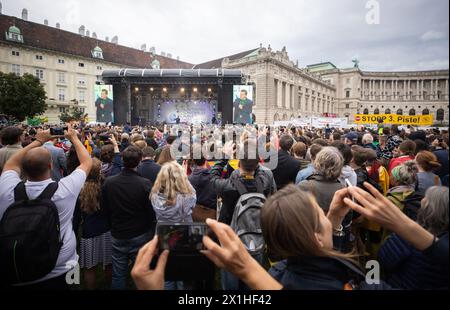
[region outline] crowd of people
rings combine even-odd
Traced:
[[[3,128],[0,134],[0,283],[5,287],[43,289],[68,289],[66,274],[78,263],[82,271],[82,287],[88,289],[98,289],[99,276],[111,289],[185,289],[193,286],[182,281],[165,281],[166,267],[170,252],[160,250],[156,229],[158,223],[206,223],[215,235],[204,236],[202,254],[214,263],[220,273],[221,284],[213,284],[213,288],[230,290],[263,289],[448,289],[449,160],[448,131],[436,129],[423,130],[383,125],[378,130],[361,127],[348,129],[330,128],[246,126],[239,128],[214,125],[199,128],[170,126],[88,126],[74,122],[63,128],[16,126]],[[381,270],[379,282],[366,281],[366,261],[378,261]],[[46,241],[43,229],[56,227],[58,239],[54,243]],[[240,220],[246,202],[252,205],[252,212]],[[252,240],[238,226],[245,225]],[[30,205],[35,207],[35,213],[25,211]],[[42,243],[51,249],[43,252]]]

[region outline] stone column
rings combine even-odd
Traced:
[[[364,99],[365,95],[364,79],[361,79],[361,88],[362,98],[360,99]]]
[[[282,84],[281,80],[278,80],[278,90],[277,94],[278,94],[277,102],[277,106],[278,108],[282,106]]]
[[[445,93],[445,98],[447,101],[449,97],[448,94],[449,96],[448,91],[449,91],[448,86],[449,83],[447,82],[449,82],[447,78],[446,80]]]
[[[430,92],[430,99],[433,100],[434,98],[434,88],[435,80],[433,79],[431,79]]]

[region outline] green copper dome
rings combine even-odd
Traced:
[[[10,27],[9,30],[10,33],[14,33],[20,35],[21,33],[20,29],[17,27],[13,25],[13,26]]]

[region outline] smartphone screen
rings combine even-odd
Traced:
[[[203,236],[208,234],[208,226],[205,224],[158,224],[157,229],[160,250],[168,250],[171,252],[196,252],[204,249],[203,242]]]

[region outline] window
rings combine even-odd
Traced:
[[[14,51],[13,49],[12,54],[14,56],[20,56],[20,52],[18,51]]]
[[[19,28],[14,25],[10,27],[9,28],[7,33],[6,31],[6,39],[9,41],[13,41],[21,43],[24,43],[23,37]]]
[[[102,67],[101,66],[97,66],[97,70],[102,70]]]
[[[60,107],[59,110],[60,113],[66,113],[66,108],[64,107]]]
[[[21,74],[21,70],[20,65],[14,64],[12,64],[11,68],[11,72],[18,76],[22,75]]]
[[[401,109],[397,110],[397,115],[403,115],[403,111],[404,110]]]
[[[58,91],[58,95],[59,101],[65,101],[65,89],[59,89]]]
[[[412,108],[409,112],[410,117],[411,116],[415,116],[416,114],[415,110],[413,109]]]
[[[79,108],[79,110],[81,113],[85,113],[85,108]]]
[[[437,118],[436,116],[437,121],[443,121],[444,119],[445,113],[444,109],[439,109],[436,114]]]
[[[41,55],[36,55],[36,60],[43,60],[43,56]]]
[[[58,83],[65,83],[65,73],[63,72],[58,72]]]
[[[390,109],[386,109],[385,112],[385,114],[391,114],[391,110]]]
[[[85,91],[79,91],[79,95],[78,98],[80,103],[85,103]]]
[[[41,80],[45,79],[44,78],[44,71],[41,69],[36,69],[36,76],[35,74],[36,78],[37,78]]]
[[[346,84],[350,84],[350,80],[351,82],[350,78],[347,78],[346,80]]]
[[[370,114],[369,113],[369,111],[366,107],[366,110],[365,108],[363,114],[366,115]]]
[[[350,104],[347,103],[345,106],[346,109],[349,109],[350,108]]]
[[[65,64],[65,60],[63,59],[58,59],[58,64]]]
[[[425,109],[422,111],[422,115],[429,115],[430,113],[431,112],[427,109]]]
[[[346,98],[350,98],[350,92],[348,89],[346,92]]]
[[[78,86],[84,87],[86,84],[86,82],[84,78],[79,78],[78,81]]]
[[[79,65],[79,67],[83,68],[86,66],[84,65],[86,64],[82,63],[77,64]]]
[[[378,108],[376,109],[375,109],[374,113],[375,115],[379,115],[380,114],[380,110]]]

